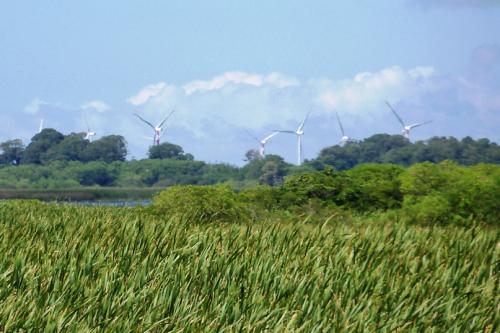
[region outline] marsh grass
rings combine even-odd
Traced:
[[[310,224],[306,218],[296,223],[281,222],[192,224],[181,219],[167,219],[145,214],[141,209],[50,205],[33,202],[0,202],[0,331],[74,331],[152,332],[169,331],[212,332],[216,331],[387,332],[417,331],[422,332],[495,332],[499,326],[499,231],[495,228],[423,227],[366,220],[346,223],[336,216],[321,224]]]

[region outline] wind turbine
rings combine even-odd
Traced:
[[[87,131],[83,133],[85,133],[85,135],[84,139],[89,141],[90,142],[91,142],[93,137],[96,136],[96,132],[91,131],[87,118],[85,118],[86,128],[87,126]]]
[[[402,119],[398,114],[394,108],[386,101],[385,102],[390,109],[403,127],[402,133],[405,138],[410,139],[410,132],[413,128],[421,126],[427,124],[431,123],[433,121],[428,121],[420,123],[417,123],[409,125],[405,125],[404,121]]]
[[[146,120],[136,113],[133,114],[149,126],[154,130],[154,142],[155,146],[160,144],[160,139],[162,135],[162,131],[163,131],[162,127],[166,121],[174,112],[174,110],[172,110],[158,125],[154,126],[153,124]]]
[[[44,121],[43,117],[40,121],[39,130],[38,134],[39,133],[41,133],[43,129]]]
[[[280,133],[278,132],[280,131],[276,131],[262,139],[263,140],[260,140],[249,132],[248,130],[247,133],[247,134],[257,141],[258,143],[259,141],[259,156],[262,158],[266,157],[265,156],[265,146],[266,144],[270,139]]]
[[[278,130],[277,132],[285,133],[294,134],[297,136],[297,164],[300,166],[302,163],[302,145],[301,140],[302,136],[304,133],[304,127],[311,113],[311,110],[306,116],[304,120],[299,126],[296,130]]]
[[[340,141],[340,145],[343,146],[349,142],[356,142],[354,141],[356,140],[352,139],[346,135],[340,119],[340,118],[337,111],[336,114],[337,119],[342,135],[342,137]]]

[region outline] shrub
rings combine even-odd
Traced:
[[[430,224],[440,224],[447,223],[456,218],[453,214],[452,208],[447,200],[441,194],[432,194],[425,196],[416,198],[414,197],[406,197],[403,208],[403,215],[406,221],[413,223]]]
[[[500,217],[500,202],[498,198],[500,194],[500,167],[492,165],[480,165],[468,168],[457,165],[455,162],[445,161],[438,164],[424,163],[414,165],[401,175],[401,190],[405,197],[404,205],[406,210],[415,208],[409,208],[410,206],[432,207],[431,202],[437,204],[436,209],[442,209],[446,201],[448,208],[447,221],[457,220],[474,219],[489,223],[499,223]]]
[[[397,177],[405,170],[401,166],[389,164],[363,164],[345,172],[350,176],[360,190],[360,195],[357,207],[358,210],[367,211],[382,209],[388,209],[400,207],[403,200],[403,196],[400,189],[400,181]]]
[[[283,192],[282,203],[285,206],[306,204],[311,199],[318,199],[327,204],[344,205],[350,207],[356,206],[360,194],[359,190],[350,177],[344,173],[335,171],[330,168],[328,168],[323,171],[319,172],[301,174],[287,177],[282,188]]]
[[[280,198],[280,190],[274,187],[266,185],[262,185],[242,190],[239,194],[241,201],[254,207],[255,208],[270,211],[277,209],[279,204]]]
[[[177,217],[192,223],[232,222],[241,222],[250,220],[248,209],[240,202],[236,193],[227,186],[204,186],[187,185],[183,186],[173,186],[159,193],[154,199],[151,209],[154,214],[161,215],[168,217]]]

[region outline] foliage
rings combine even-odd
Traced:
[[[216,186],[201,186],[187,185],[185,186],[173,186],[161,192],[154,198],[151,210],[157,215],[168,217],[178,217],[191,223],[233,222],[236,221],[241,222],[249,220],[248,212],[240,202],[235,192],[227,186],[220,185]]]
[[[21,162],[21,157],[24,151],[24,146],[21,140],[16,139],[14,140],[9,140],[0,144],[0,151],[2,152],[0,155],[0,165],[7,165],[12,164],[17,165]]]
[[[91,142],[85,139],[83,133],[72,133],[66,136],[53,129],[45,129],[33,137],[30,143],[25,149],[21,140],[11,140],[0,144],[0,148],[3,152],[0,156],[0,164],[11,164],[14,160],[16,165],[23,164],[40,164],[47,165],[55,161],[78,161],[82,162],[99,161],[110,163],[117,161],[124,161],[127,154],[125,139],[121,136],[113,135],[103,137],[98,140]]]
[[[286,206],[306,204],[310,199],[317,199],[327,204],[343,205],[348,206],[355,206],[359,198],[360,192],[358,188],[351,178],[344,173],[335,171],[330,168],[328,168],[323,171],[319,172],[301,174],[287,177],[282,188],[283,195],[282,198],[282,204]]]
[[[148,155],[150,159],[166,159],[187,160],[194,160],[193,156],[190,154],[185,154],[181,146],[169,143],[163,143],[159,145],[154,145],[149,148]]]
[[[23,154],[21,162],[25,164],[40,164],[44,161],[46,161],[44,154],[48,151],[53,147],[57,145],[64,140],[64,135],[57,131],[53,129],[44,129],[33,137],[30,144],[26,148]]]
[[[96,331],[121,332],[187,331],[192,332],[296,332],[424,332],[497,332],[500,324],[498,317],[498,248],[499,230],[490,228],[427,227],[381,223],[366,218],[359,223],[348,223],[337,217],[318,225],[261,222],[256,224],[202,224],[192,225],[148,215],[137,209],[107,208],[49,205],[32,202],[0,202],[0,286],[0,328],[6,332]]]
[[[117,177],[117,173],[114,169],[109,167],[106,163],[100,162],[91,162],[81,166],[76,173],[76,178],[82,186],[88,186],[97,185],[104,186],[108,186],[113,184]]]
[[[117,135],[111,135],[102,137],[98,140],[91,142],[87,147],[83,153],[81,160],[84,161],[99,161],[103,162],[110,163],[117,161],[125,161],[127,153],[126,142],[123,136]]]
[[[239,197],[242,202],[249,204],[255,209],[262,209],[269,212],[274,210],[278,208],[280,204],[281,196],[281,192],[279,188],[273,187],[266,185],[257,186],[245,189],[239,192]]]
[[[407,166],[422,162],[429,162],[438,163],[448,159],[463,165],[471,165],[481,163],[491,163],[500,164],[500,146],[485,139],[474,140],[470,137],[466,137],[460,141],[452,137],[434,137],[428,140],[412,143],[400,135],[376,134],[357,143],[349,143],[344,146],[335,146],[324,148],[316,159],[309,161],[310,165],[319,171],[326,166],[331,166],[338,170],[346,170],[363,163],[389,163]]]
[[[388,164],[363,164],[345,172],[353,181],[356,187],[360,192],[356,206],[357,210],[366,210],[389,209],[400,207],[403,199],[403,195],[400,189],[400,181],[398,176],[404,172],[404,168],[400,166]]]
[[[420,221],[418,217],[413,218],[414,211],[427,209],[422,214],[434,215],[439,211],[443,216],[433,218],[441,221],[464,221],[471,218],[498,224],[500,220],[500,173],[499,166],[489,165],[479,165],[472,167],[462,167],[451,161],[445,161],[439,164],[423,163],[414,165],[401,175],[401,190],[405,198],[404,205],[408,218]]]

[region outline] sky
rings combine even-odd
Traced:
[[[405,122],[410,123],[432,120],[430,124],[414,129],[410,140],[421,140],[436,136],[487,138],[500,143],[500,0],[388,0],[298,1],[294,0],[256,1],[154,1],[34,1],[18,0],[0,2],[0,141],[21,137],[26,144],[38,130],[40,119],[48,126],[66,134],[85,131],[87,121],[97,136],[122,134],[128,142],[129,158],[144,158],[153,136],[153,131],[133,116],[136,112],[153,123],[159,123],[171,110],[176,110],[165,126],[163,140],[180,145],[197,159],[241,165],[246,151],[258,145],[246,131],[261,139],[277,129],[295,130],[310,111],[303,138],[304,158],[314,159],[322,148],[340,143],[341,133],[334,114],[339,113],[347,135],[358,140],[377,133],[401,134],[401,126],[384,103],[388,101],[397,109]],[[291,163],[297,161],[295,136],[281,133],[267,143],[267,153],[279,154]]]

